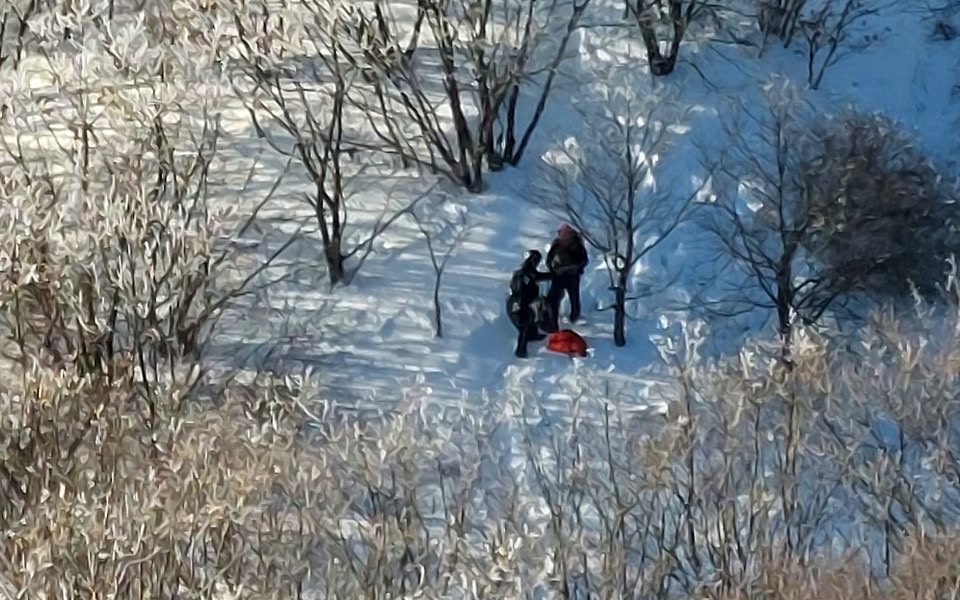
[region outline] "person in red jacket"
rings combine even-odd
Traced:
[[[551,275],[551,285],[546,298],[550,308],[549,314],[552,319],[551,330],[558,330],[559,307],[565,293],[570,299],[570,322],[575,323],[581,315],[580,294],[580,279],[589,261],[588,254],[580,234],[568,224],[563,224],[558,230],[557,234],[550,247],[547,257],[547,267]]]

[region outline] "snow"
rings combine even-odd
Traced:
[[[444,338],[433,337],[433,272],[425,241],[412,219],[401,218],[376,242],[374,250],[350,285],[329,290],[311,209],[301,200],[308,183],[295,166],[253,234],[267,248],[277,247],[304,222],[306,229],[275,270],[289,277],[257,294],[255,303],[233,307],[209,352],[212,360],[227,367],[311,368],[323,399],[341,413],[363,420],[412,409],[439,421],[473,413],[496,422],[488,442],[501,458],[495,470],[524,480],[524,438],[532,433],[564,430],[580,410],[600,410],[600,403],[580,402],[584,396],[602,399],[627,414],[663,414],[674,383],[665,377],[658,347],[675,346],[679,326],[705,316],[684,306],[693,297],[708,299],[745,284],[734,276],[719,275],[718,248],[697,225],[683,225],[637,267],[638,282],[672,282],[631,305],[626,347],[617,348],[612,340],[609,281],[602,258],[594,253],[582,283],[583,319],[573,327],[592,344],[588,358],[569,358],[532,344],[529,360],[512,356],[515,333],[503,310],[509,276],[530,247],[545,251],[559,222],[529,197],[538,184],[538,160],[563,160],[561,148],[573,149],[585,134],[575,102],[598,88],[605,95],[623,85],[656,88],[676,101],[685,120],[669,127],[678,140],[663,155],[651,156],[658,188],[672,185],[678,198],[699,189],[706,175],[701,147],[723,152],[720,118],[741,106],[759,106],[766,87],[785,77],[802,84],[806,73],[803,55],[773,47],[759,60],[746,49],[703,42],[685,44],[676,72],[661,82],[637,75],[643,64],[640,42],[603,27],[582,30],[575,59],[568,61],[523,165],[487,175],[485,191],[473,196],[444,183],[442,193],[465,212],[471,232],[450,259],[441,287]],[[888,113],[915,130],[926,150],[948,162],[956,146],[948,121],[958,108],[950,89],[957,80],[958,42],[927,42],[924,13],[903,2],[872,21],[885,34],[863,51],[845,57],[828,71],[820,90],[802,93],[820,111],[836,110],[848,104]],[[256,176],[263,187],[269,186],[285,165],[252,133],[246,113],[238,109],[224,116],[223,129],[233,141],[236,173],[244,173],[251,157],[261,157]],[[387,197],[413,195],[426,186],[411,174],[390,173],[365,179],[357,188],[362,209],[350,213],[360,229],[377,219]],[[755,311],[709,321],[708,353],[736,351],[743,336],[769,326],[770,313]],[[709,185],[696,194],[699,202],[713,201]]]
[[[804,54],[772,45],[762,57],[742,46],[703,41],[685,43],[676,72],[660,81],[645,74],[642,45],[634,33],[603,27],[585,27],[573,41],[578,47],[564,66],[542,122],[522,165],[486,175],[486,190],[474,196],[442,182],[439,191],[464,212],[471,231],[452,256],[441,283],[444,338],[433,337],[433,269],[423,236],[411,218],[401,218],[377,240],[370,255],[350,285],[329,289],[311,208],[301,198],[310,185],[295,164],[249,236],[251,250],[265,257],[301,227],[301,237],[264,278],[287,276],[226,313],[208,356],[221,367],[310,368],[322,398],[344,412],[372,418],[415,404],[437,419],[471,410],[499,422],[492,443],[502,449],[500,469],[517,470],[523,465],[522,431],[569,422],[581,395],[603,395],[625,412],[664,413],[670,386],[658,348],[672,343],[681,324],[704,316],[682,307],[690,297],[706,298],[744,283],[718,274],[719,250],[702,229],[692,223],[681,226],[638,265],[637,279],[672,282],[631,305],[626,347],[613,345],[608,274],[602,258],[594,253],[582,284],[583,319],[573,327],[592,344],[589,358],[573,358],[549,352],[535,343],[527,360],[513,357],[515,331],[503,312],[507,282],[528,248],[546,250],[559,221],[530,198],[538,183],[538,160],[565,160],[559,148],[582,147],[577,140],[588,136],[575,105],[584,98],[625,88],[639,98],[654,90],[678,103],[685,121],[668,126],[677,139],[663,154],[644,157],[655,171],[648,183],[672,188],[679,199],[699,189],[706,176],[702,149],[723,153],[720,119],[731,111],[760,104],[765,87],[783,77],[802,84],[807,70]],[[851,42],[871,41],[830,67],[819,90],[802,92],[818,111],[836,111],[847,105],[888,114],[916,132],[925,151],[956,168],[960,40],[932,41],[926,1],[900,0],[851,34]],[[244,109],[224,99],[222,163],[213,175],[227,187],[237,187],[256,160],[252,193],[238,201],[254,206],[287,165],[255,134]],[[389,170],[365,175],[355,190],[361,200],[350,216],[358,233],[378,219],[386,203],[412,198],[434,181],[430,176]],[[742,336],[769,326],[770,314],[756,311],[711,321],[708,353],[735,350]],[[52,147],[64,133],[50,130],[31,137],[38,148]],[[34,78],[11,83],[41,92],[55,87],[55,81]],[[700,203],[716,199],[709,185],[696,194]]]

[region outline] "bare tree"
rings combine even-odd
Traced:
[[[795,315],[808,323],[817,321],[835,298],[823,274],[809,266],[802,242],[813,224],[808,208],[809,194],[799,179],[800,145],[806,124],[804,110],[809,108],[799,97],[799,92],[785,80],[771,86],[763,113],[758,115],[743,107],[743,122],[729,121],[724,124],[730,140],[724,140],[724,158],[718,172],[717,187],[719,195],[708,227],[722,243],[734,265],[756,284],[759,297],[748,290],[739,289],[735,294],[751,305],[775,310],[785,361],[789,354],[790,338]],[[753,137],[747,131],[757,131]]]
[[[689,26],[711,8],[711,4],[705,0],[625,0],[625,15],[632,17],[639,29],[646,51],[651,74],[655,76],[665,76],[673,72],[679,55],[680,45],[685,39]]]
[[[766,46],[768,39],[772,36],[778,38],[784,47],[790,46],[799,28],[799,20],[809,0],[757,0],[757,19],[763,38],[761,52]]]
[[[439,203],[431,203],[428,210],[420,210],[411,214],[424,238],[434,272],[433,298],[435,337],[443,338],[442,307],[440,297],[442,279],[450,259],[470,234],[472,227],[467,221],[466,211],[444,199]]]
[[[351,133],[347,129],[349,103],[347,98],[355,79],[335,37],[341,18],[339,14],[325,15],[314,13],[315,21],[302,24],[308,34],[297,40],[284,35],[292,32],[282,25],[295,19],[289,15],[280,15],[274,20],[264,6],[259,18],[276,23],[267,33],[257,33],[261,29],[248,22],[238,13],[234,15],[242,54],[245,88],[239,90],[256,131],[276,151],[293,160],[305,169],[314,190],[305,196],[313,211],[320,235],[331,285],[349,283],[371,251],[373,241],[400,217],[410,211],[428,192],[409,200],[394,202],[392,197],[386,198],[380,217],[356,238],[352,238],[350,210],[355,204],[357,178],[374,165],[356,163],[357,148],[351,144]],[[299,55],[303,58],[294,65],[284,64],[284,57]],[[349,268],[346,261],[356,256],[358,263]],[[307,44],[303,49],[295,46],[299,43]]]
[[[835,117],[813,116],[810,106],[802,100],[798,90],[786,82],[771,84],[764,115],[743,110],[744,123],[726,123],[730,143],[726,144],[718,200],[710,227],[740,271],[755,282],[757,296],[740,288],[735,295],[751,297],[746,304],[775,310],[785,356],[789,356],[791,329],[800,321],[807,325],[819,322],[822,316],[856,298],[863,301],[934,294],[944,285],[948,257],[957,250],[955,188],[943,182],[936,168],[888,118],[850,113]]]
[[[567,218],[582,234],[586,242],[603,255],[614,296],[614,341],[619,347],[626,344],[625,325],[628,301],[637,299],[631,295],[631,283],[637,266],[644,257],[665,240],[686,218],[699,189],[685,197],[679,197],[655,178],[656,166],[670,146],[680,117],[669,113],[680,113],[668,101],[636,98],[633,91],[625,86],[610,92],[609,97],[594,110],[583,108],[587,134],[568,140],[544,158],[544,182],[538,189],[540,201],[550,210]]]
[[[840,45],[849,39],[849,30],[855,22],[878,12],[881,7],[890,3],[880,0],[844,0],[840,2],[822,0],[822,4],[808,15],[800,18],[800,29],[807,43],[807,73],[808,83],[812,89],[818,89],[828,68],[837,63],[844,55],[845,49]]]
[[[9,62],[15,69],[22,59],[25,46],[28,40],[29,21],[39,10],[41,0],[17,0],[4,3],[4,7],[0,7],[0,68]]]
[[[537,2],[533,0],[457,0],[450,2],[419,0],[415,34],[404,49],[397,33],[402,30],[384,0],[376,0],[372,12],[354,6],[348,11],[351,21],[340,38],[345,54],[374,74],[367,79],[373,88],[372,97],[361,101],[375,131],[381,131],[380,141],[397,154],[408,157],[413,148],[396,133],[406,121],[412,124],[431,157],[425,162],[473,192],[482,189],[484,165],[494,170],[519,163],[543,114],[557,70],[590,0]],[[522,86],[539,80],[536,103],[525,127],[517,126]],[[422,45],[418,28],[424,22],[429,28],[431,46]],[[447,132],[448,125],[437,117],[439,110],[450,114],[452,134]],[[439,91],[434,81],[442,82]]]

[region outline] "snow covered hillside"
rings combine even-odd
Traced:
[[[49,590],[86,590],[110,580],[114,597],[279,597],[267,574],[291,597],[694,597],[728,600],[750,597],[759,575],[852,559],[863,576],[890,576],[894,557],[927,551],[926,527],[960,538],[960,313],[945,297],[960,294],[954,252],[960,250],[960,4],[955,0],[268,0],[13,1],[0,4],[0,371],[0,530],[0,589]],[[582,319],[570,325],[564,299],[560,322],[588,340],[589,356],[567,356],[533,341],[525,359],[514,355],[517,331],[507,316],[508,284],[530,249],[544,253],[564,222],[581,229],[591,258],[581,279]],[[131,565],[148,574],[135,596]]]
[[[346,234],[359,241],[434,183],[423,204],[437,205],[428,216],[457,220],[467,231],[454,248],[436,239],[438,254],[451,250],[440,291],[445,336],[434,337],[432,298],[435,276],[425,238],[412,215],[402,215],[346,263],[349,269],[364,261],[351,284],[329,288],[314,208],[304,199],[313,192],[303,164],[279,155],[257,131],[233,82],[243,60],[228,45],[222,52],[220,77],[202,68],[214,55],[191,58],[194,77],[208,79],[192,91],[198,102],[213,102],[224,133],[213,177],[230,206],[255,206],[282,175],[282,179],[245,238],[264,258],[296,232],[298,237],[263,281],[282,280],[257,293],[254,303],[231,306],[211,350],[211,359],[228,367],[311,366],[332,398],[356,410],[385,409],[412,392],[441,408],[483,404],[481,398],[526,385],[550,409],[561,410],[583,378],[619,390],[630,406],[660,406],[647,392],[662,370],[656,344],[677,333],[676,323],[705,318],[710,332],[709,352],[733,352],[744,336],[771,327],[772,310],[756,309],[713,311],[706,308],[729,292],[757,285],[728,267],[719,243],[694,219],[684,223],[637,264],[632,275],[637,300],[628,303],[627,346],[619,348],[612,343],[611,278],[603,256],[594,248],[582,286],[584,317],[575,327],[593,346],[589,359],[570,358],[536,347],[530,360],[515,359],[510,352],[516,335],[504,309],[507,283],[528,249],[546,250],[558,225],[569,217],[545,208],[542,161],[572,141],[588,139],[595,134],[583,120],[583,103],[601,106],[622,90],[643,101],[671,104],[675,135],[662,154],[653,156],[652,186],[678,202],[696,192],[696,201],[710,201],[710,162],[729,150],[722,119],[762,107],[765,91],[793,82],[818,114],[835,114],[848,107],[886,114],[908,130],[948,173],[956,168],[957,87],[960,76],[956,39],[941,39],[957,18],[955,6],[936,7],[923,0],[881,3],[847,26],[836,53],[830,56],[819,89],[808,89],[808,56],[802,43],[786,48],[770,40],[761,54],[760,40],[745,3],[695,21],[682,44],[675,72],[665,77],[651,77],[636,28],[617,25],[621,9],[610,3],[592,3],[571,36],[540,123],[520,164],[487,174],[483,191],[473,194],[425,170],[370,167],[351,179],[351,223]],[[11,89],[57,96],[56,57],[26,56]],[[520,94],[519,118],[530,118],[539,92],[534,84]],[[129,53],[128,60],[145,60],[134,33],[116,39]],[[218,21],[208,36],[213,44],[236,33],[232,23]],[[411,26],[416,12],[411,6],[396,4],[396,21]],[[84,67],[91,78],[101,68],[93,62],[94,39]],[[58,134],[52,130],[36,134],[53,144]],[[365,122],[345,123],[347,131],[365,130]],[[241,198],[230,197],[253,175]],[[450,127],[448,109],[440,108],[441,122]],[[260,125],[276,129],[263,114]]]
[[[599,9],[581,24],[525,160],[518,166],[488,175],[484,192],[472,195],[444,181],[441,194],[466,215],[468,235],[452,254],[440,291],[445,330],[443,339],[433,337],[432,302],[434,275],[425,241],[412,218],[400,218],[376,241],[374,249],[351,285],[327,289],[318,235],[311,232],[311,208],[298,196],[310,186],[295,165],[263,222],[250,236],[280,241],[302,221],[308,224],[302,239],[283,258],[293,271],[289,279],[270,287],[256,305],[233,310],[212,352],[225,360],[262,362],[269,347],[271,359],[313,366],[330,396],[343,404],[384,410],[409,393],[422,394],[429,403],[449,407],[481,405],[483,396],[498,397],[506,390],[530,385],[545,409],[561,410],[582,381],[606,382],[623,393],[623,401],[638,408],[658,402],[646,392],[659,371],[658,339],[677,333],[673,322],[703,315],[688,305],[727,286],[751,285],[724,271],[720,247],[697,224],[685,224],[637,266],[639,282],[652,282],[653,292],[631,304],[626,347],[613,345],[610,282],[602,257],[595,250],[582,286],[585,319],[574,327],[592,344],[591,357],[582,360],[548,352],[539,343],[528,361],[511,356],[515,333],[504,312],[507,282],[528,248],[545,251],[563,217],[545,211],[536,196],[540,158],[568,139],[591,135],[570,102],[626,86],[638,96],[669,96],[684,110],[684,131],[657,165],[656,180],[679,199],[693,191],[708,173],[701,149],[717,142],[715,152],[724,153],[720,117],[745,108],[761,106],[764,88],[786,78],[803,87],[808,63],[802,49],[784,49],[774,44],[759,58],[757,49],[729,42],[730,34],[713,31],[708,22],[682,46],[676,72],[662,79],[648,76],[643,47],[633,29],[604,27],[607,15]],[[851,105],[865,111],[882,111],[916,134],[925,151],[955,167],[959,41],[934,40],[938,14],[921,1],[890,3],[851,26],[835,64],[828,69],[819,90],[805,90],[801,94],[825,115]],[[376,220],[387,196],[399,204],[427,186],[408,174],[364,177],[357,192],[371,207],[352,218]],[[712,341],[720,351],[736,349],[743,334],[759,332],[770,323],[771,311],[755,310],[732,316],[708,318]],[[245,156],[270,150],[252,135],[246,113],[237,112],[227,128]],[[280,160],[263,160],[263,169],[281,169]],[[266,172],[262,180],[271,181],[276,172]]]

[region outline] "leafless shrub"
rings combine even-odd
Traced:
[[[799,21],[808,0],[757,0],[757,18],[763,37],[763,46],[765,46],[769,37],[774,36],[780,40],[785,48],[790,46],[799,28]]]
[[[955,597],[960,589],[960,577],[955,566],[960,563],[960,547],[955,533],[947,534],[927,534],[921,530],[915,532],[906,539],[899,559],[892,569],[893,590],[886,597],[892,600],[905,600],[909,598],[930,599]]]
[[[739,304],[775,310],[777,317],[777,327],[783,341],[784,359],[788,358],[791,332],[797,318],[809,323],[816,322],[837,298],[831,292],[826,276],[810,264],[803,243],[813,224],[809,210],[809,190],[799,181],[801,140],[805,137],[809,109],[789,82],[773,81],[768,89],[764,114],[755,115],[744,107],[744,120],[724,124],[731,141],[726,146],[716,182],[718,197],[707,225],[721,243],[734,266],[756,284],[756,289],[735,287],[732,310],[739,310]]]
[[[810,230],[801,242],[830,275],[832,289],[862,288],[878,294],[907,295],[914,289],[929,297],[943,287],[948,258],[960,248],[960,238],[957,233],[957,187],[946,184],[938,170],[897,123],[882,115],[865,115],[849,111],[836,117],[814,120],[800,167],[801,180],[809,195]]]
[[[465,209],[446,199],[431,203],[412,214],[412,215],[425,241],[434,273],[433,297],[434,317],[434,333],[437,338],[443,337],[442,309],[440,299],[442,279],[450,259],[454,255],[471,232],[472,226],[468,222]]]
[[[56,56],[48,56],[58,101],[52,108],[40,89],[12,96],[9,118],[14,127],[0,142],[0,180],[2,236],[0,289],[5,307],[0,330],[3,356],[26,368],[33,359],[55,368],[74,366],[78,374],[111,372],[119,356],[137,363],[148,409],[153,412],[151,392],[166,376],[182,376],[163,367],[197,359],[222,312],[275,257],[265,257],[265,264],[246,269],[230,244],[232,237],[243,234],[250,221],[238,221],[235,210],[212,203],[211,169],[218,157],[219,119],[203,110],[191,116],[174,109],[183,97],[161,99],[140,88],[118,92],[85,71],[83,60],[58,65]]]
[[[828,0],[823,2],[800,20],[800,29],[807,44],[807,59],[808,83],[814,90],[818,89],[828,68],[837,63],[849,49],[840,45],[849,40],[851,27],[855,22],[877,13],[883,5],[890,4],[881,0],[844,0],[840,2],[833,2]]]
[[[105,595],[128,598],[212,597],[245,586],[247,597],[260,597],[281,590],[290,597],[306,573],[310,549],[309,537],[317,528],[296,507],[331,489],[310,457],[292,459],[297,440],[296,422],[291,413],[295,391],[260,380],[255,394],[244,395],[239,385],[223,392],[216,410],[179,397],[188,390],[173,386],[157,393],[159,411],[150,427],[136,417],[138,400],[132,371],[120,365],[111,378],[84,376],[70,370],[58,372],[35,367],[22,370],[24,388],[3,392],[2,402],[17,418],[4,424],[4,529],[14,534],[0,543],[6,575],[21,595],[75,598]],[[291,449],[283,453],[268,452],[275,445]],[[342,505],[343,499],[325,498],[333,506]],[[298,490],[287,487],[298,481],[305,482]],[[258,565],[256,578],[250,577],[252,565]]]
[[[29,36],[29,22],[40,7],[40,0],[21,0],[14,2],[7,2],[0,10],[0,69],[9,63],[15,69],[22,58]]]
[[[110,380],[34,366],[16,373],[15,392],[0,392],[4,410],[1,515],[11,535],[0,541],[1,571],[12,587],[30,596],[89,597],[96,593],[126,598],[287,598],[415,595],[434,599],[472,593],[508,598],[648,597],[673,598],[939,598],[956,587],[956,512],[928,492],[942,484],[955,489],[953,447],[959,337],[949,335],[936,347],[880,318],[858,334],[875,342],[866,355],[850,353],[846,339],[799,331],[791,371],[781,367],[778,343],[749,343],[740,355],[709,365],[698,356],[705,333],[692,326],[660,348],[671,377],[654,396],[670,401],[664,418],[638,412],[580,381],[568,418],[524,435],[528,465],[494,470],[502,449],[488,443],[497,423],[464,415],[439,422],[427,416],[417,398],[384,421],[365,425],[344,420],[333,403],[319,399],[305,376],[207,377],[203,388],[165,387],[156,422],[149,428],[135,416],[129,365],[117,367]],[[881,415],[902,432],[904,450],[882,446]],[[919,428],[916,407],[943,409]],[[903,410],[887,411],[877,397],[895,398]],[[95,415],[88,427],[75,416]],[[959,331],[955,314],[945,329]]]
[[[21,372],[23,389],[0,393],[0,401],[13,417],[3,423],[2,516],[9,536],[0,541],[1,572],[17,594],[74,598],[108,595],[125,598],[306,598],[314,595],[381,596],[410,593],[439,598],[455,590],[516,595],[509,582],[521,534],[522,502],[508,482],[486,482],[480,490],[483,424],[473,423],[472,440],[420,421],[417,409],[371,426],[342,423],[310,392],[309,379],[269,375],[204,381],[216,395],[207,397],[174,385],[161,391],[157,421],[148,428],[131,414],[137,398],[129,373],[119,368],[109,380],[37,367]],[[518,507],[503,514],[505,521],[482,519],[484,491]],[[319,428],[309,439],[302,432],[312,419]],[[77,421],[75,411],[90,411],[92,417]],[[519,567],[518,575],[536,572]]]
[[[937,597],[957,584],[954,551],[958,512],[945,498],[956,499],[952,476],[936,475],[923,464],[956,465],[940,453],[952,447],[957,422],[951,392],[920,392],[923,385],[935,390],[956,390],[954,334],[934,351],[916,334],[894,333],[882,344],[888,352],[850,353],[845,337],[819,336],[804,328],[797,337],[792,370],[782,367],[777,343],[745,346],[741,354],[709,367],[696,358],[703,335],[688,327],[686,335],[662,348],[677,384],[663,393],[671,403],[665,420],[633,415],[609,402],[592,403],[584,393],[575,403],[569,429],[550,451],[530,445],[537,486],[549,511],[548,536],[555,550],[550,580],[557,596],[752,598],[872,598]],[[911,426],[924,402],[951,413],[950,417],[918,427]],[[879,406],[877,393],[911,407],[891,412]],[[875,340],[882,332],[874,324],[859,332],[864,340]],[[933,578],[921,576],[916,566],[926,561]],[[918,545],[926,547],[922,559],[913,551]]]
[[[735,265],[757,284],[757,295],[741,289],[733,293],[752,305],[774,309],[787,356],[791,328],[798,320],[810,324],[854,297],[865,299],[906,297],[917,291],[929,298],[944,286],[948,257],[956,251],[954,187],[946,184],[930,162],[889,118],[848,113],[833,118],[814,117],[795,89],[783,82],[770,84],[766,115],[752,115],[741,124],[726,126],[732,139],[717,181],[720,194],[709,229],[715,233]]]

